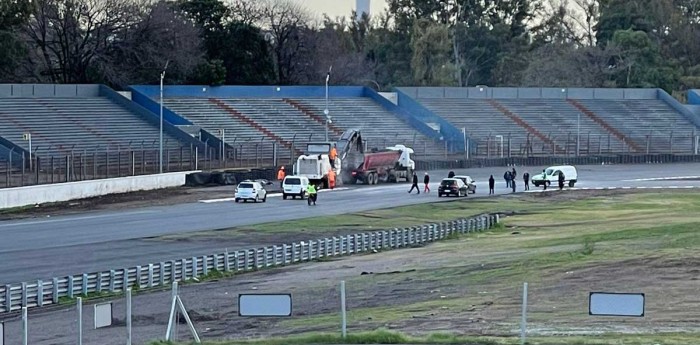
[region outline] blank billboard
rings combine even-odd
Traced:
[[[254,317],[287,317],[292,315],[292,298],[291,294],[241,294],[239,297],[239,316]]]
[[[610,316],[619,316],[642,317],[644,316],[645,296],[643,293],[617,293],[591,292],[589,296],[589,315]]]
[[[98,304],[94,305],[94,324],[95,329],[112,326],[113,313],[112,308],[112,303],[104,303],[102,304]]]

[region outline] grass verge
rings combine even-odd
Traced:
[[[403,333],[384,330],[378,330],[353,334],[349,334],[344,338],[337,334],[330,334],[322,333],[282,338],[276,338],[260,340],[211,342],[203,341],[203,345],[303,345],[326,344],[451,344],[476,345],[513,345],[520,344],[520,339],[516,337],[489,337],[465,336],[446,333],[433,333],[426,336],[411,336]],[[593,336],[537,337],[527,338],[527,344],[534,345],[620,345],[643,344],[680,345],[697,344],[700,340],[700,334],[690,333],[686,334],[680,333],[669,333],[657,335],[629,335],[607,334]],[[159,341],[151,343],[151,345],[182,344],[186,343],[174,343]]]

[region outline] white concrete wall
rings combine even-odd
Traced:
[[[123,193],[144,190],[150,190],[181,186],[185,184],[186,175],[198,171],[188,171],[149,175],[136,176],[95,180],[42,185],[0,189],[0,209],[55,202],[59,202],[119,193]]]

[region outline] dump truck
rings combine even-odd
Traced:
[[[374,185],[380,182],[398,182],[402,180],[407,182],[411,182],[413,170],[415,169],[415,163],[411,158],[411,154],[415,151],[403,145],[394,145],[396,146],[387,147],[383,150],[374,152],[362,153],[362,162],[356,167],[350,169],[350,181],[343,181],[346,183],[362,183],[370,185]]]

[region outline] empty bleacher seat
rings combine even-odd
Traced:
[[[159,128],[105,97],[71,97],[69,98],[0,98],[0,118],[4,124],[0,128],[0,136],[26,149],[30,148],[29,143],[22,138],[25,133],[31,133],[32,149],[37,156],[62,155],[85,152],[148,149],[158,149]],[[164,148],[176,149],[182,146],[178,139],[164,132]]]

